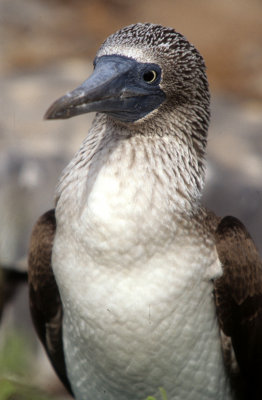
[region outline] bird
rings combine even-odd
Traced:
[[[181,34],[172,28],[150,23],[136,23],[123,28],[108,37],[95,55],[93,73],[83,84],[55,101],[46,112],[45,119],[64,119],[96,111],[92,125],[80,148],[62,174],[56,190],[55,207],[42,215],[33,228],[28,255],[30,308],[36,330],[54,368],[67,389],[78,400],[143,400],[150,396],[158,396],[160,386],[165,392],[168,400],[262,399],[262,263],[254,242],[243,223],[233,216],[218,217],[200,203],[205,180],[207,135],[210,117],[210,95],[204,59],[196,48]]]

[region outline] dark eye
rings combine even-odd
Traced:
[[[146,71],[143,75],[143,78],[145,82],[149,83],[153,83],[157,78],[157,72],[154,70],[148,70],[150,71]]]

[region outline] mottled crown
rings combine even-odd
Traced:
[[[193,45],[189,43],[185,37],[171,28],[149,23],[137,23],[123,28],[108,37],[100,48],[114,46],[114,47],[123,46],[131,46],[131,47],[152,49],[155,51],[167,52],[171,58],[178,49],[182,51],[190,51],[192,52],[203,61],[203,59]]]

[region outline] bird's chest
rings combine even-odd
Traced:
[[[122,271],[118,269],[109,271],[102,267],[92,264],[86,265],[85,273],[77,271],[80,260],[76,258],[75,273],[70,275],[70,291],[65,287],[61,290],[64,306],[64,342],[67,364],[69,368],[74,391],[83,400],[89,397],[101,400],[144,399],[149,395],[155,394],[160,386],[166,390],[170,399],[225,399],[225,384],[222,358],[212,296],[212,287],[210,283],[197,278],[189,271],[183,274],[177,267],[175,258],[171,254],[164,258],[157,257],[145,266],[139,265],[131,273],[122,266]]]
[[[84,190],[69,191],[66,201],[72,201],[70,218],[65,218],[58,202],[57,209],[57,230],[53,252],[53,267],[60,291],[64,309],[63,337],[67,366],[75,395],[79,399],[93,398],[99,400],[142,400],[151,394],[156,394],[160,385],[167,391],[168,399],[225,399],[224,373],[215,315],[209,271],[215,259],[214,251],[206,246],[205,240],[192,229],[181,228],[167,211],[166,204],[167,193],[161,195],[160,187],[148,176],[147,171],[140,168],[126,174],[118,170],[104,168],[90,174]],[[220,273],[220,266],[216,265],[214,275]],[[129,170],[125,165],[123,171]]]
[[[143,163],[143,159],[139,161],[139,150],[136,156],[138,160],[132,168],[130,157],[121,158],[121,162],[114,159],[100,165],[100,159],[109,158],[108,154],[102,154],[95,164],[90,167],[87,173],[83,171],[76,171],[77,178],[72,180],[66,189],[61,195],[56,211],[56,215],[58,223],[58,229],[65,237],[65,241],[71,241],[72,236],[77,237],[77,247],[98,264],[120,263],[123,265],[133,263],[137,259],[141,261],[144,257],[148,258],[159,248],[167,246],[173,241],[175,226],[172,222],[172,214],[168,197],[170,190],[169,185],[160,184],[152,171],[147,164]],[[115,153],[113,158],[118,158],[119,149]],[[70,210],[69,213],[64,213],[64,209]],[[161,170],[157,173],[161,176]],[[177,198],[173,198],[174,204]]]
[[[199,255],[190,248],[184,249],[175,246],[142,261],[118,263],[98,264],[78,247],[71,237],[71,243],[66,244],[63,235],[56,239],[55,248],[63,245],[66,258],[61,259],[55,254],[56,274],[64,306],[64,341],[66,357],[74,392],[81,399],[91,398],[109,400],[118,399],[125,400],[142,399],[157,392],[159,386],[164,387],[170,399],[190,398],[195,399],[224,399],[225,389],[222,360],[212,294],[212,285],[204,276],[205,262],[201,263]],[[208,396],[203,395],[203,386]],[[220,389],[222,394],[216,397]],[[192,391],[192,396],[186,396]]]

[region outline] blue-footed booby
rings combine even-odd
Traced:
[[[169,400],[191,400],[262,399],[262,264],[255,246],[244,225],[234,217],[219,218],[200,204],[205,175],[205,160],[209,115],[210,96],[203,58],[192,44],[173,29],[147,23],[139,23],[124,28],[107,38],[96,55],[93,73],[81,86],[57,100],[46,113],[46,119],[62,119],[93,111],[97,112],[90,130],[81,147],[63,173],[57,188],[55,209],[48,211],[37,222],[32,234],[29,255],[30,306],[36,330],[59,377],[77,400],[144,400],[148,395],[157,396],[159,386],[163,387]]]

